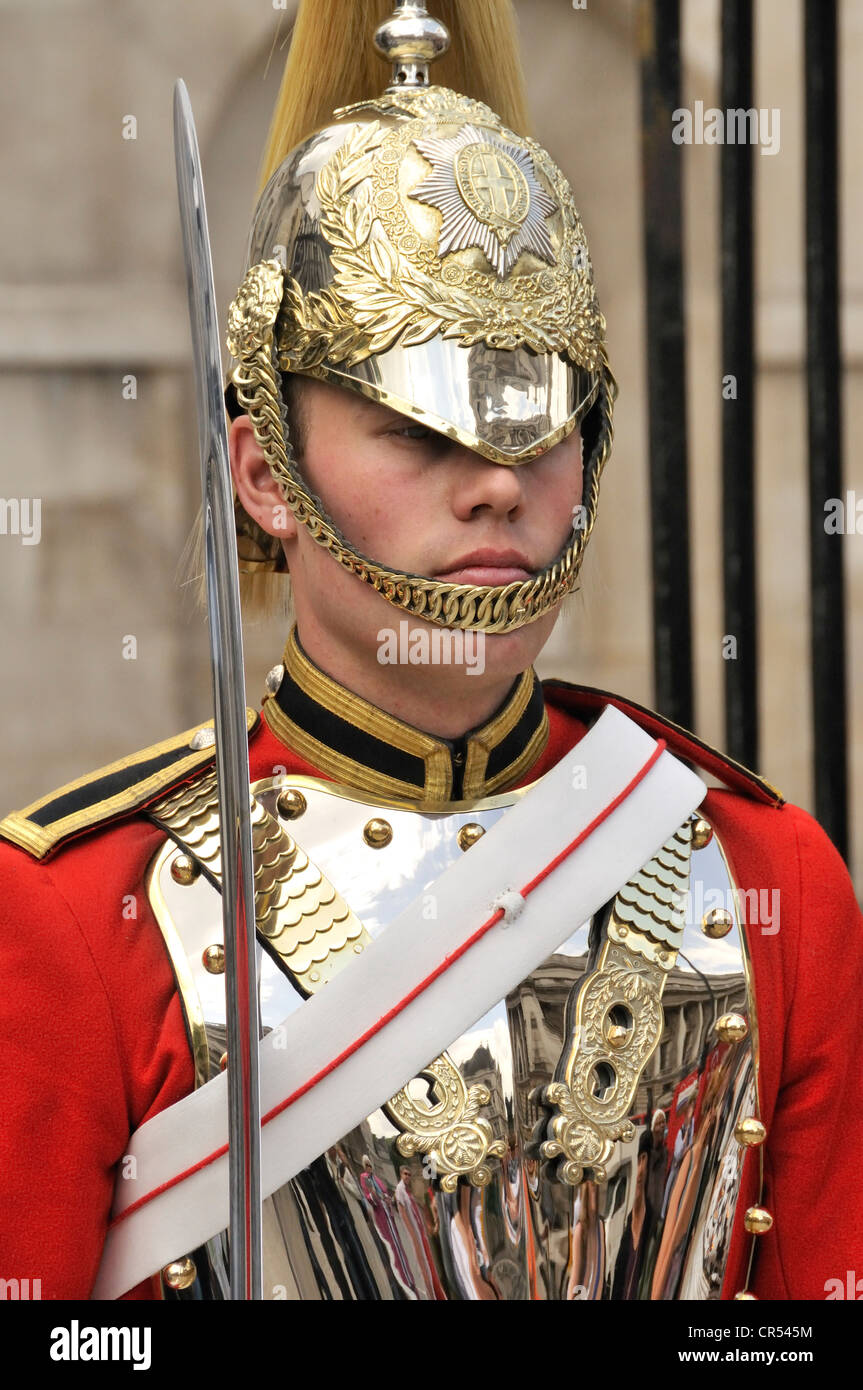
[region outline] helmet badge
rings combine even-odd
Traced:
[[[465,124],[454,137],[439,137],[413,140],[417,149],[433,165],[433,172],[409,196],[435,208],[443,214],[438,247],[439,256],[473,247],[479,247],[502,280],[526,250],[554,265],[555,255],[545,222],[559,207],[539,183],[530,153],[486,130]]]

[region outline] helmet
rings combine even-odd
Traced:
[[[566,179],[541,146],[511,129],[486,103],[428,82],[428,64],[448,47],[448,31],[420,5],[403,2],[375,34],[376,48],[393,63],[393,81],[383,95],[346,105],[278,162],[260,197],[250,237],[247,274],[229,312],[228,345],[233,358],[230,382],[295,518],[337,561],[402,611],[450,628],[505,633],[538,619],[572,591],[595,516],[600,473],[610,450],[615,384],[606,359],[604,320],[599,310],[584,231]],[[397,409],[502,466],[524,465],[582,426],[585,494],[566,542],[553,563],[530,579],[498,586],[458,585],[398,571],[354,549],[307,486],[292,447],[285,385],[292,374],[333,382]],[[241,565],[247,572],[285,568],[282,546],[237,509]]]

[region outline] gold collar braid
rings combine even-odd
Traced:
[[[505,634],[542,618],[575,588],[585,548],[596,518],[600,476],[612,444],[612,403],[617,389],[603,350],[598,389],[593,409],[599,413],[599,428],[584,463],[584,516],[553,563],[529,580],[497,586],[458,585],[393,570],[358,552],[344,537],[307,486],[298,469],[292,447],[275,356],[274,329],[283,294],[284,273],[278,260],[268,260],[250,269],[232,309],[228,347],[238,361],[230,376],[241,408],[249,416],[256,439],[296,521],[346,569],[371,586],[398,610],[447,628]]]
[[[541,685],[532,669],[526,670],[515,682],[502,706],[483,724],[467,731],[461,739],[447,740],[422,731],[375,706],[343,686],[316,666],[304,652],[295,627],[286,644],[280,680],[263,705],[263,718],[276,737],[326,776],[386,801],[405,802],[428,809],[445,807],[453,801],[474,801],[516,785],[535,764],[548,743],[549,723]]]

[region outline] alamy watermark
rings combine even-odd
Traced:
[[[855,1271],[847,1270],[843,1279],[837,1277],[826,1279],[824,1286],[826,1302],[839,1300],[856,1301],[863,1301],[863,1277],[858,1279]]]
[[[10,535],[19,537],[23,545],[39,545],[41,538],[41,498],[0,498],[0,536]]]
[[[844,498],[828,498],[824,504],[824,529],[827,534],[863,534],[863,494],[858,498],[854,489],[848,489]]]
[[[0,1278],[0,1301],[36,1301],[41,1300],[41,1278],[26,1278]]]
[[[443,628],[412,628],[407,620],[401,620],[397,630],[389,628],[381,629],[377,635],[378,645],[377,660],[380,665],[443,665],[464,666],[467,675],[482,675],[485,669],[485,633],[481,631],[466,631]]]
[[[710,912],[727,911],[742,924],[751,928],[758,927],[763,936],[777,935],[780,928],[780,890],[776,888],[747,889],[729,888],[725,890],[706,888],[702,881],[696,880],[694,887],[674,894],[674,925],[699,926]]]
[[[100,1326],[83,1326],[74,1318],[68,1326],[60,1325],[52,1329],[49,1356],[54,1361],[132,1362],[133,1370],[148,1370],[152,1363],[151,1341],[152,1333],[150,1327]]]
[[[705,108],[703,101],[696,100],[692,109],[679,107],[672,112],[672,139],[675,144],[699,145],[742,144],[759,144],[761,154],[776,155],[780,148],[780,108],[729,108],[725,110],[713,107]]]

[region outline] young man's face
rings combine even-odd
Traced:
[[[497,465],[398,413],[344,388],[303,380],[299,402],[303,443],[300,467],[306,480],[342,533],[358,551],[390,568],[460,584],[503,585],[530,577],[554,561],[569,536],[582,495],[581,439],[577,430],[538,459],[518,467]],[[398,630],[406,616],[342,567],[288,516],[287,530],[273,524],[281,499],[255,444],[248,422],[236,421],[232,438],[235,477],[243,505],[266,530],[283,537],[300,635],[309,650],[329,643],[361,660],[376,662],[383,630]],[[483,670],[490,680],[511,680],[532,663],[551,633],[555,612],[512,633],[485,638]],[[464,667],[404,671],[391,667],[395,679],[469,680]],[[411,617],[410,628],[431,632],[433,626]]]

